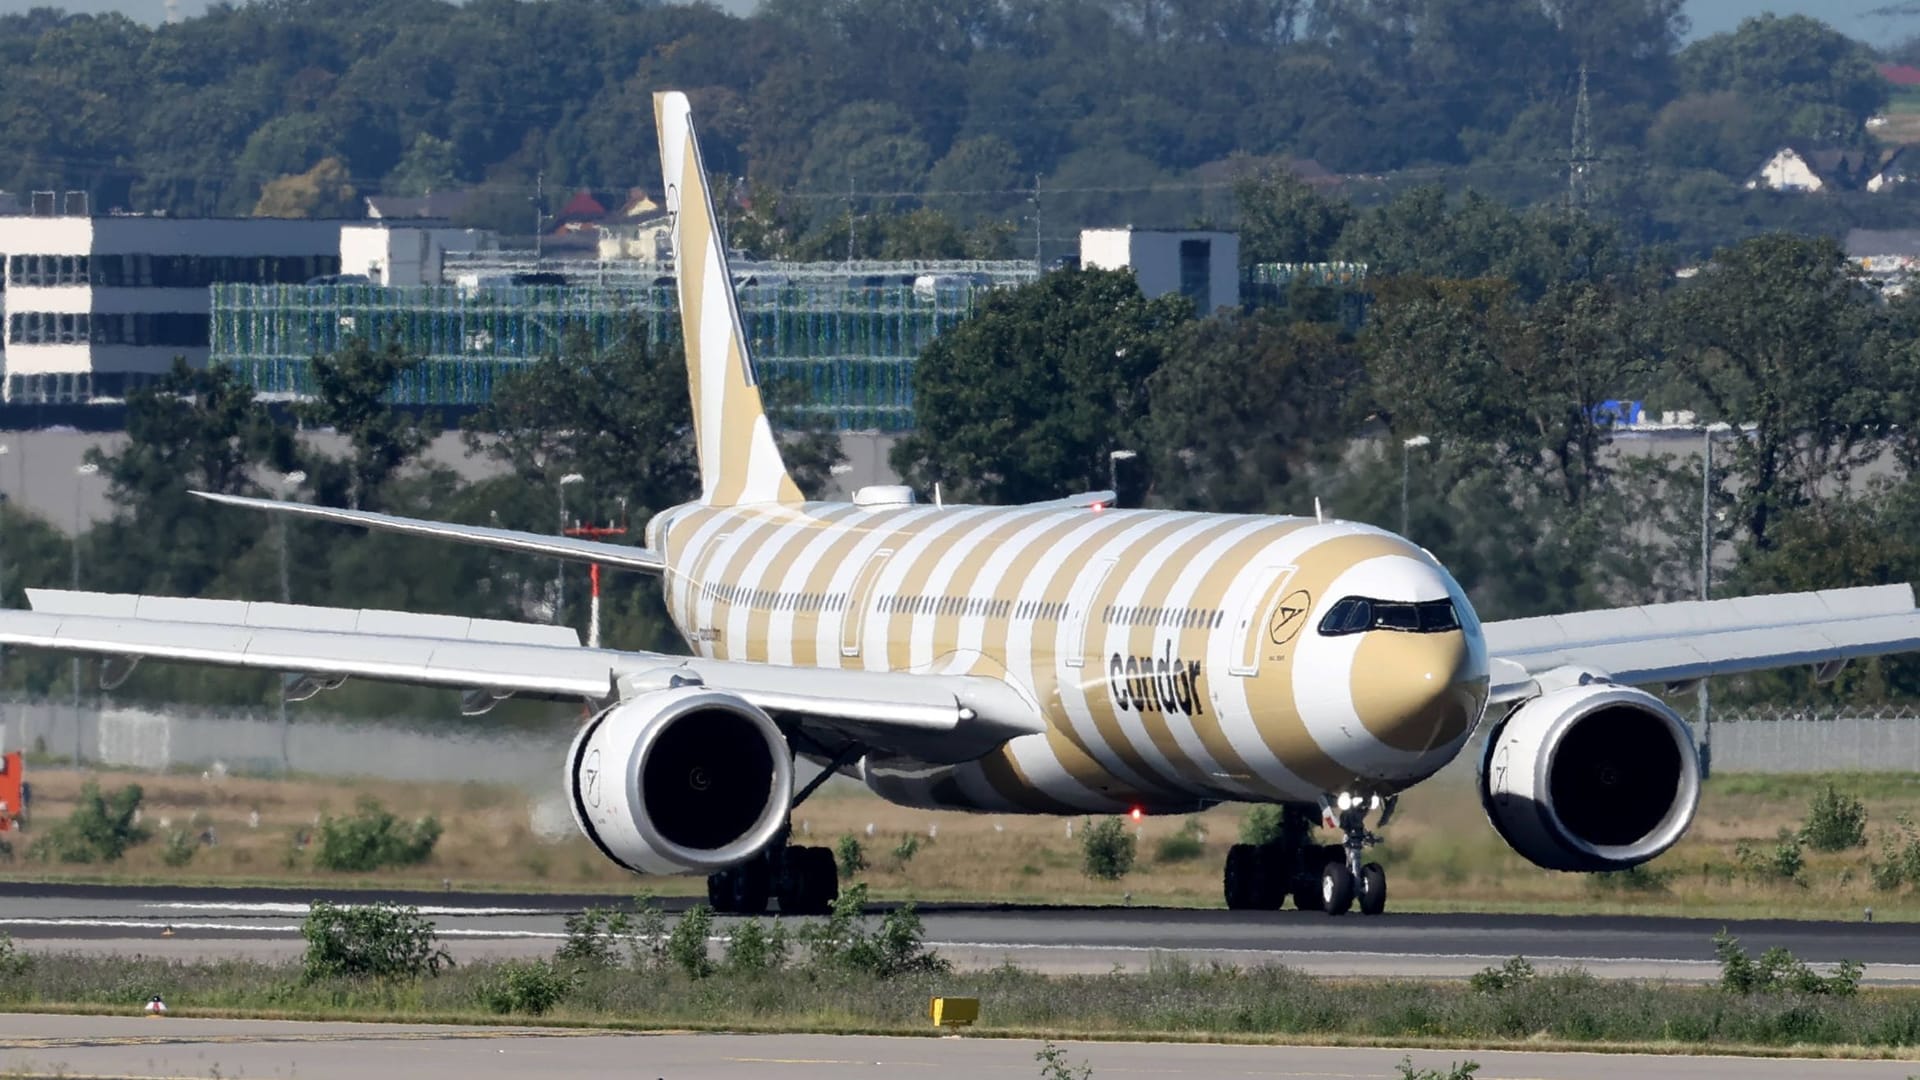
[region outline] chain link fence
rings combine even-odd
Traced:
[[[566,724],[532,730],[482,718],[360,719],[296,708],[283,723],[274,709],[220,711],[177,706],[123,706],[43,700],[0,700],[0,749],[23,749],[47,757],[153,771],[221,769],[257,775],[298,774],[431,782],[469,780],[544,788],[554,781],[573,730]],[[1709,730],[1695,723],[1695,739],[1709,744],[1715,773],[1920,772],[1920,705],[1889,705],[1860,708],[1763,706],[1716,712]],[[1470,769],[1479,752],[1478,739],[1453,767]]]

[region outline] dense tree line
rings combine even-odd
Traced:
[[[473,221],[523,232],[541,185],[550,211],[573,188],[618,194],[657,177],[650,94],[663,86],[689,89],[700,112],[709,165],[743,181],[740,212],[764,218],[763,242],[868,254],[933,247],[1002,250],[1011,237],[922,230],[861,237],[858,216],[928,206],[970,229],[977,221],[1035,223],[1056,240],[1083,224],[1178,224],[1232,214],[1226,178],[1239,168],[1311,159],[1336,172],[1486,189],[1502,202],[1558,200],[1563,191],[1583,70],[1590,104],[1592,198],[1629,225],[1632,236],[1702,250],[1765,226],[1826,230],[1905,215],[1889,198],[1797,199],[1744,191],[1738,183],[1786,139],[1866,149],[1864,119],[1887,102],[1865,48],[1808,17],[1762,17],[1682,47],[1682,0],[766,0],[751,18],[657,0],[258,0],[153,29],[119,16],[77,16],[41,8],[0,21],[0,187],[88,189],[101,206],[189,213],[351,213],[356,195],[481,187]]]

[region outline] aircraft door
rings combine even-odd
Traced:
[[[872,554],[856,575],[847,595],[847,606],[843,613],[841,652],[843,657],[856,659],[860,654],[866,619],[874,600],[873,593],[875,584],[892,553],[891,549],[882,549]]]
[[[1290,639],[1306,615],[1305,608],[1296,602],[1285,611],[1280,610],[1281,601],[1289,596],[1287,588],[1297,568],[1293,566],[1279,565],[1263,568],[1245,593],[1233,625],[1233,661],[1228,669],[1232,675],[1251,676],[1256,674],[1262,655],[1270,645],[1278,646]]]

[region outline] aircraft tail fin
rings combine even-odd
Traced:
[[[686,96],[678,91],[654,95],[666,205],[672,216],[672,240],[704,503],[711,505],[802,501],[803,496],[787,471],[766,417],[727,265],[724,238],[719,235],[715,211]]]

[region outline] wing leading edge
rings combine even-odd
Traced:
[[[571,537],[418,519],[302,503],[205,492],[193,492],[201,498],[224,505],[321,520],[379,530],[531,554],[647,572],[661,572],[665,567],[661,555],[647,548],[599,542]]]
[[[1920,649],[1920,614],[1910,585],[1901,584],[1705,601],[1690,601],[1493,622],[1483,627],[1493,668],[1493,701],[1516,701],[1540,692],[1539,678],[1559,668],[1589,671],[1629,685],[1688,684],[1707,677],[1794,666],[1839,665],[1845,661]]]

